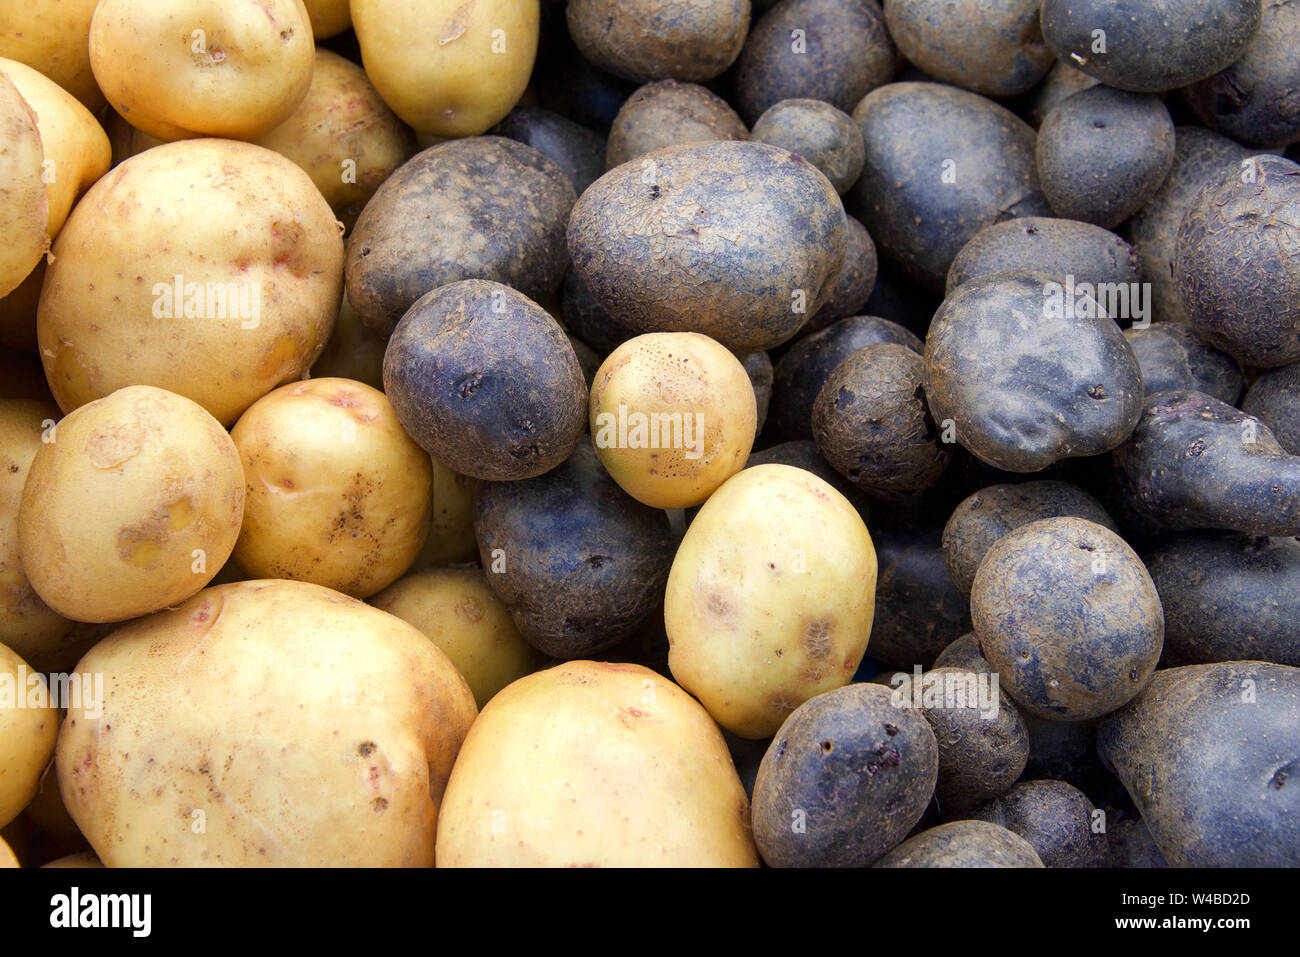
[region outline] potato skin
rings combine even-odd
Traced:
[[[1026,118],[1035,129],[1039,128],[1047,114],[1063,100],[1074,93],[1098,84],[1099,80],[1075,68],[1066,62],[1058,60],[1038,88]]]
[[[605,156],[605,170],[610,169],[660,148],[684,143],[749,139],[749,130],[727,102],[703,86],[669,79],[644,84],[623,103],[611,126]]]
[[[40,71],[77,98],[90,112],[98,112],[107,104],[91,70],[88,38],[91,19],[99,0],[61,0],[54,4],[6,4],[0,12],[0,56],[18,60]]]
[[[1139,258],[1134,248],[1116,234],[1095,225],[1074,220],[1038,217],[1023,217],[992,224],[979,231],[958,252],[947,273],[946,292],[949,296],[964,282],[1010,270],[1030,268],[1060,276],[1073,275],[1075,283],[1134,283],[1140,280]]]
[[[868,519],[871,499],[830,466],[821,454],[813,440],[809,439],[779,443],[752,453],[746,463],[746,468],[763,464],[777,464],[793,466],[812,473],[828,483],[843,495],[853,506],[865,523]]]
[[[805,319],[827,301],[844,261],[848,231],[843,207],[830,181],[802,158],[767,144],[724,141],[664,147],[610,172],[591,186],[574,206],[568,229],[568,245],[574,268],[597,301],[615,320],[644,332],[693,331],[708,335],[737,353],[766,349],[793,338]]]
[[[5,192],[6,202],[0,215],[0,227],[7,240],[0,249],[0,296],[8,296],[30,275],[51,245],[47,230],[49,205],[47,189],[43,181],[45,154],[35,114],[9,77],[0,74],[0,147],[4,149],[5,163],[0,173],[0,186]]]
[[[879,264],[876,247],[865,227],[853,216],[846,216],[848,227],[845,260],[838,277],[825,303],[807,321],[800,329],[800,335],[806,336],[821,330],[839,320],[863,313],[875,286]]]
[[[810,698],[786,719],[763,756],[755,782],[752,810],[755,841],[764,860],[771,867],[859,867],[868,865],[899,843],[922,817],[934,791],[938,765],[938,747],[929,725],[916,711],[894,707],[890,689],[872,684],[854,684]]]
[[[1241,407],[1242,411],[1257,418],[1270,428],[1280,445],[1292,455],[1300,455],[1300,363],[1265,371],[1258,376],[1242,400]],[[1230,402],[1234,399],[1223,399]]]
[[[1165,859],[1173,867],[1294,867],[1300,863],[1300,789],[1285,786],[1300,761],[1300,669],[1267,662],[1236,661],[1162,669],[1139,697],[1099,725],[1098,747],[1103,760],[1122,781]]]
[[[1015,868],[1040,868],[1044,866],[1031,845],[1022,838],[1003,827],[983,821],[962,820],[933,827],[909,838],[871,866],[882,868],[967,868],[974,867]]]
[[[517,106],[500,122],[490,130],[490,134],[518,141],[539,151],[557,165],[569,177],[576,195],[581,195],[592,182],[605,172],[606,140],[602,135],[559,114],[534,106]]]
[[[509,285],[534,301],[546,301],[558,287],[569,262],[563,232],[575,198],[572,184],[562,170],[534,148],[502,137],[490,136],[454,140],[433,146],[416,155],[385,180],[362,211],[347,244],[346,278],[349,302],[370,328],[386,337],[414,302],[435,287],[466,279],[485,279]]]
[[[1161,392],[1182,389],[1202,392],[1229,404],[1235,404],[1241,396],[1244,380],[1242,369],[1235,359],[1199,340],[1185,324],[1172,322],[1161,322],[1144,329],[1130,328],[1124,333],[1141,367],[1145,397]]]
[[[696,701],[668,680],[639,665],[580,661],[566,663],[516,681],[491,700],[471,729],[454,767],[438,821],[437,855],[439,867],[499,866],[752,867],[759,865],[749,825],[749,805],[720,731]]]
[[[754,141],[765,142],[800,154],[825,174],[840,194],[845,193],[857,179],[865,162],[865,149],[860,132],[848,114],[821,100],[796,98],[778,102],[766,110],[755,123],[750,135]]]
[[[37,673],[16,653],[4,644],[0,644],[0,671],[12,696],[12,704],[0,708],[0,765],[5,771],[0,777],[0,828],[16,818],[35,796],[42,776],[53,755],[60,719],[57,707],[47,706],[52,703],[45,684],[45,707],[28,706],[36,703],[27,679]]]
[[[1080,721],[1111,712],[1138,694],[1153,674],[1162,646],[1165,617],[1152,579],[1136,554],[1114,531],[1084,519],[1066,516],[1039,520],[1012,531],[993,544],[978,568],[971,591],[971,615],[983,654],[998,673],[1003,687],[1028,713],[1055,720]]]
[[[540,475],[568,457],[582,437],[587,393],[580,366],[567,337],[549,314],[513,288],[483,280],[465,280],[434,288],[411,307],[392,334],[384,360],[384,388],[403,427],[422,448],[459,474],[490,480],[514,480]]]
[[[973,818],[1003,826],[1025,839],[1035,850],[1045,867],[1090,867],[1108,864],[1108,847],[1105,836],[1092,830],[1092,815],[1097,810],[1084,794],[1066,782],[1053,780],[1027,780],[1014,785],[1010,790],[975,810]]]

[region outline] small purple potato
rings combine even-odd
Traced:
[[[1004,794],[981,806],[972,814],[973,818],[1003,826],[1025,839],[1035,850],[1045,867],[1094,867],[1108,864],[1108,845],[1104,833],[1093,829],[1097,810],[1084,794],[1066,782],[1055,780],[1027,780],[1017,784]]]
[[[604,161],[606,144],[602,135],[559,114],[534,106],[518,106],[490,131],[491,135],[500,136],[523,143],[539,151],[558,166],[570,179],[576,195],[581,195],[586,188],[605,171]]]
[[[687,143],[749,139],[749,130],[728,103],[704,86],[667,79],[649,83],[641,87],[622,105],[611,126],[603,165],[608,170],[663,147]]]
[[[875,285],[878,268],[878,257],[874,242],[864,226],[855,217],[847,216],[848,231],[845,262],[825,304],[812,315],[800,330],[803,337],[821,330],[838,320],[862,313]]]
[[[1242,369],[1235,359],[1198,339],[1185,324],[1162,321],[1147,328],[1125,330],[1125,335],[1141,366],[1145,395],[1149,397],[1160,392],[1183,389],[1203,392],[1229,404],[1236,404],[1245,383]]]
[[[821,100],[796,98],[778,102],[766,110],[755,123],[749,137],[755,141],[768,143],[801,155],[819,169],[832,183],[841,195],[856,182],[865,161],[865,150],[860,132],[848,114]]]
[[[1028,113],[1028,120],[1035,129],[1039,128],[1047,114],[1066,98],[1084,89],[1097,85],[1101,81],[1073,67],[1069,63],[1058,60],[1038,89]]]
[[[750,0],[569,0],[566,11],[569,33],[583,56],[599,67],[621,77],[642,83],[665,78],[700,82],[714,78],[724,72],[739,55],[749,27]]]
[[[1300,363],[1262,372],[1247,392],[1241,404],[1242,411],[1257,418],[1270,428],[1283,448],[1293,455],[1300,455]]]
[[[963,820],[940,825],[924,831],[910,838],[871,866],[883,868],[964,868],[979,867],[1002,868],[1040,868],[1044,866],[1031,845],[1022,838],[1003,827],[983,821]]]

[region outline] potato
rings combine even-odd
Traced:
[[[597,66],[623,78],[643,83],[664,78],[702,82],[722,74],[739,55],[749,27],[750,0],[569,0],[566,10],[569,33],[583,56]]]
[[[602,308],[615,319],[642,332],[700,331],[738,353],[766,349],[792,338],[807,317],[827,301],[844,260],[847,227],[842,204],[831,183],[809,163],[787,151],[760,143],[722,141],[665,147],[610,172],[591,186],[575,204],[568,228],[568,245],[574,268]]]
[[[475,3],[447,0],[411,4],[405,0],[351,0],[351,16],[367,76],[394,112],[417,131],[444,137],[462,137],[482,134],[505,116],[523,95],[538,50],[539,0],[490,0]]]
[[[446,654],[465,678],[480,709],[504,687],[539,668],[545,659],[522,638],[505,605],[493,592],[483,571],[476,567],[453,567],[421,570],[405,576],[370,600],[370,604],[415,626]]]
[[[1159,97],[1098,86],[1083,90],[1061,102],[1045,117],[1040,128],[1036,148],[1037,170],[1044,194],[1057,216],[1113,228],[1143,207],[1164,182],[1173,163],[1175,143],[1174,124]]]
[[[95,80],[91,69],[88,40],[90,24],[98,0],[59,0],[54,3],[6,3],[0,11],[0,56],[19,61],[38,70],[74,96],[90,111],[99,112],[106,101]]]
[[[230,433],[243,466],[246,488],[243,524],[232,557],[250,577],[304,580],[359,598],[367,598],[392,584],[411,566],[428,536],[433,502],[433,472],[429,457],[403,430],[385,394],[362,383],[347,379],[323,378],[285,385],[259,400],[244,413]]]
[[[1070,721],[1088,720],[1115,710],[1140,692],[1154,672],[1163,644],[1164,618],[1159,596],[1149,574],[1134,551],[1114,532],[1086,519],[1064,516],[1038,520],[1012,531],[993,544],[980,564],[971,589],[971,615],[981,650],[1016,703],[1038,717]]]
[[[892,39],[907,60],[936,80],[949,83],[989,96],[1004,97],[1026,92],[1042,78],[1057,59],[1044,43],[1038,22],[1041,0],[959,0],[955,3],[938,0],[883,0],[884,17]]]
[[[649,334],[636,337],[614,350],[598,370],[589,399],[589,426],[599,460],[622,489],[638,501],[657,508],[678,508],[699,505],[724,482],[742,469],[752,447],[757,427],[757,397],[743,365],[734,355],[707,336],[686,332]]]
[[[1098,811],[1083,793],[1063,781],[1047,780],[1028,780],[1014,785],[1009,791],[978,808],[973,815],[974,819],[1000,825],[1024,838],[1034,849],[1045,867],[1094,867],[1108,864],[1108,848],[1104,832],[1093,832],[1094,816]]]
[[[852,111],[863,136],[867,155],[863,173],[845,198],[847,210],[861,220],[880,249],[900,265],[908,277],[933,289],[941,289],[952,261],[961,247],[982,228],[1005,218],[1052,215],[1040,191],[1034,165],[1034,131],[1010,111],[978,95],[941,84],[906,82],[888,84],[869,93]]]
[[[455,756],[476,713],[470,689],[446,656],[418,630],[393,616],[321,587],[301,582],[251,581],[208,589],[178,607],[124,626],[100,643],[81,661],[81,670],[104,675],[105,698],[101,717],[73,707],[65,719],[56,754],[62,794],[74,819],[106,866],[431,866],[438,807]]]
[[[1200,341],[1185,324],[1173,322],[1161,322],[1144,329],[1130,328],[1124,332],[1141,366],[1145,396],[1151,396],[1164,391],[1186,389],[1202,392],[1229,404],[1235,404],[1241,396],[1244,380],[1242,369],[1234,358]]]
[[[987,226],[970,239],[956,255],[947,273],[946,291],[949,296],[965,282],[1004,271],[1026,268],[1050,272],[1063,283],[1070,277],[1075,286],[1084,283],[1136,284],[1141,278],[1139,258],[1134,248],[1114,233],[1091,224],[1072,220],[1040,217],[1021,217]],[[1150,319],[1149,304],[1146,317],[1134,315],[1123,318]]]
[[[47,230],[49,204],[43,175],[45,156],[36,115],[10,79],[0,74],[0,190],[6,198],[0,220],[0,232],[7,238],[0,252],[0,296],[7,296],[23,282],[49,248],[50,240]]]
[[[878,268],[878,259],[875,245],[865,227],[853,216],[845,216],[848,227],[845,262],[825,304],[800,328],[800,334],[806,336],[826,328],[834,322],[866,311],[866,304],[875,286]]]
[[[741,119],[723,99],[702,86],[669,79],[649,83],[641,87],[622,105],[612,124],[606,149],[605,168],[610,169],[660,148],[679,144],[725,140],[747,140],[750,133]]]
[[[348,0],[303,0],[308,14],[314,39],[318,41],[338,35],[352,27]]]
[[[1035,129],[1039,128],[1047,114],[1068,96],[1098,84],[1099,80],[1075,68],[1069,63],[1058,60],[1054,65],[1038,89],[1026,118]]]
[[[36,794],[41,777],[52,758],[59,725],[58,701],[51,698],[44,676],[30,669],[25,661],[8,647],[0,643],[0,770],[0,828],[12,822]]]
[[[752,813],[755,841],[764,860],[772,867],[866,866],[900,842],[921,819],[934,791],[939,754],[934,735],[918,712],[894,707],[892,691],[876,685],[854,684],[819,695],[803,703],[782,725],[762,759],[755,784]]]
[[[982,821],[963,820],[933,827],[909,838],[871,866],[883,868],[961,868],[982,867],[1005,868],[1040,868],[1044,866],[1031,845],[1021,837],[1001,826]]]
[[[751,124],[776,103],[795,98],[821,100],[846,113],[874,88],[890,81],[896,68],[895,52],[878,3],[873,0],[786,0],[762,15],[754,25],[736,63],[734,103],[743,118]]]
[[[89,27],[90,64],[97,82],[112,107],[137,129],[166,141],[202,136],[253,139],[288,119],[308,93],[312,78],[314,43],[309,18],[301,0],[151,0],[147,9],[132,0],[101,0]]]
[[[839,193],[843,194],[856,182],[865,161],[865,149],[860,132],[848,114],[823,101],[811,99],[795,98],[779,102],[768,108],[756,121],[749,137],[755,141],[768,143],[801,155],[815,166],[828,178]]]
[[[564,463],[540,477],[511,482],[492,482],[481,485],[474,503],[474,526],[481,560],[489,584],[505,604],[525,640],[546,655],[567,659],[584,658],[609,648],[633,634],[657,610],[672,559],[675,540],[667,514],[625,496],[602,466],[595,450],[583,442]]]
[[[1140,367],[1124,335],[1096,300],[1080,291],[1074,298],[1063,295],[1063,287],[1048,273],[1017,270],[968,281],[957,288],[936,313],[925,344],[926,394],[933,417],[942,429],[952,427],[957,441],[981,460],[997,468],[1017,472],[1036,472],[1061,459],[1099,454],[1117,446],[1133,432],[1142,413],[1143,388]]]
[[[384,358],[384,387],[403,427],[426,451],[459,474],[490,480],[514,480],[538,476],[565,460],[582,438],[587,391],[577,359],[559,324],[543,309],[507,285],[481,280],[464,280],[435,288],[413,305],[394,331]]]
[[[977,636],[971,632],[951,642],[934,660],[933,669],[947,668],[980,673],[987,673],[993,670],[981,653]]]
[[[476,561],[478,553],[473,524],[473,500],[479,484],[479,480],[458,474],[437,460],[431,458],[433,470],[433,511],[428,538],[424,547],[411,567],[415,570]]]
[[[1280,445],[1292,455],[1300,455],[1300,366],[1299,363],[1266,371],[1258,376],[1242,400],[1241,411],[1258,419],[1270,428]],[[1220,396],[1216,396],[1230,402],[1235,400]]]
[[[483,279],[510,285],[532,300],[545,301],[555,292],[569,263],[563,232],[576,196],[565,172],[535,149],[502,137],[475,137],[438,144],[418,154],[385,181],[360,215],[348,241],[346,270],[348,299],[367,327],[386,338],[417,299],[439,286],[466,279]]]
[[[344,378],[362,382],[374,388],[383,390],[383,360],[387,342],[366,328],[344,296],[330,338],[309,372],[312,378]]]
[[[255,138],[256,143],[286,156],[306,171],[341,221],[350,227],[382,182],[415,152],[415,136],[385,105],[361,67],[328,50],[317,49],[309,93],[287,119]]]
[[[1290,780],[1300,759],[1300,669],[1255,660],[1162,669],[1138,698],[1099,725],[1098,747],[1105,762],[1122,781],[1165,859],[1174,867],[1293,867],[1300,864],[1300,792]]]
[[[199,403],[223,424],[231,425],[250,404],[278,385],[301,378],[323,348],[340,308],[343,248],[332,212],[304,172],[287,159],[262,147],[226,140],[204,139],[163,145],[132,158],[98,181],[77,205],[60,234],[42,291],[37,324],[42,361],[55,396],[65,413],[127,385],[150,385],[176,392]]]
[[[536,149],[557,165],[570,179],[576,195],[580,195],[596,179],[605,172],[606,141],[602,135],[559,114],[534,106],[518,106],[490,130],[490,134],[515,140]]]
[[[1179,227],[1173,261],[1173,279],[1188,320],[1198,336],[1247,365],[1270,369],[1300,361],[1300,261],[1294,253],[1300,241],[1300,165],[1283,158],[1265,154],[1240,163],[1224,163],[1191,202]]]
[[[849,501],[813,473],[789,466],[772,464],[746,469],[726,482],[708,500],[686,532],[670,570],[665,599],[665,622],[669,643],[669,666],[678,683],[701,701],[717,722],[742,738],[761,738],[774,734],[789,714],[810,697],[846,685],[860,665],[871,630],[876,579],[876,558],[870,534]]]

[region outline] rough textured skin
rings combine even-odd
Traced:
[[[1073,516],[1039,520],[1009,533],[991,547],[979,567],[971,592],[971,618],[984,655],[1000,676],[1002,686],[1018,704],[1039,717],[1070,721],[1085,720],[1111,712],[1135,696],[1151,678],[1161,651],[1164,622],[1160,600],[1151,578],[1135,552],[1115,533],[1095,523]]]
[[[943,549],[946,565],[958,590],[969,596],[978,566],[990,548],[1006,534],[1032,522],[1047,518],[1069,516],[1086,519],[1118,533],[1118,528],[1101,503],[1083,489],[1062,481],[1043,480],[1012,484],[999,484],[982,489],[963,500],[953,512],[943,529]]]
[[[1117,822],[1108,828],[1107,836],[1110,854],[1109,866],[1120,868],[1167,868],[1168,864],[1154,842],[1148,829],[1140,818],[1129,818]]]
[[[1264,535],[1300,535],[1300,458],[1287,453],[1264,423],[1203,393],[1177,389],[1147,398],[1140,423],[1130,439],[1114,451],[1119,493],[1141,515],[1171,529],[1224,529]]]
[[[925,347],[920,339],[896,323],[873,316],[854,316],[837,321],[821,331],[801,337],[775,362],[770,426],[765,437],[774,442],[813,438],[812,414],[817,397],[830,374],[846,358],[860,348],[879,343],[897,343],[919,354]]]
[[[861,490],[850,483],[823,458],[814,441],[810,439],[790,441],[773,445],[763,450],[752,453],[746,463],[746,468],[764,464],[780,464],[793,466],[815,474],[840,492],[853,506],[865,522],[869,518],[870,500]]]
[[[1125,329],[1125,335],[1141,367],[1145,395],[1149,397],[1161,392],[1175,390],[1190,390],[1202,392],[1229,404],[1235,404],[1241,396],[1244,380],[1242,369],[1235,359],[1199,340],[1186,325],[1174,322],[1161,322],[1144,329]]]
[[[1074,68],[1068,63],[1058,60],[1038,89],[1028,113],[1028,120],[1035,129],[1040,127],[1045,116],[1068,96],[1087,88],[1097,85],[1100,81]]]
[[[1270,428],[1281,446],[1293,455],[1300,455],[1300,363],[1262,372],[1247,392],[1241,403],[1242,411],[1259,419]]]
[[[981,230],[958,252],[947,274],[946,289],[948,294],[967,281],[1010,270],[1029,269],[1050,272],[1061,281],[1069,274],[1075,283],[1136,283],[1140,279],[1139,260],[1135,249],[1114,233],[1091,224],[1072,220],[1038,217],[1025,217],[993,224]]]
[[[1105,834],[1092,831],[1094,806],[1082,792],[1064,781],[1052,780],[1028,780],[1017,784],[1004,794],[983,805],[972,814],[973,818],[1000,825],[1024,838],[1035,850],[1045,867],[1094,867],[1108,864],[1108,847]]]
[[[749,0],[570,0],[566,10],[569,33],[582,54],[595,65],[620,77],[642,83],[663,78],[702,82],[725,72],[741,52],[748,30],[751,10]]]
[[[605,171],[604,161],[606,145],[605,138],[599,133],[556,113],[535,106],[517,106],[489,132],[494,135],[518,141],[536,149],[558,166],[569,177],[576,195],[581,195],[586,188]]]
[[[948,464],[952,448],[942,443],[924,401],[924,361],[915,350],[895,343],[880,343],[859,348],[834,368],[821,389],[813,409],[813,434],[823,456],[853,483],[882,496],[915,494],[934,484]]]
[[[1034,161],[1034,131],[1006,108],[974,93],[939,84],[906,82],[881,87],[862,99],[852,113],[863,135],[867,155],[863,173],[845,199],[848,209],[862,221],[880,248],[900,265],[911,278],[934,289],[942,289],[949,267],[961,247],[983,227],[1002,220],[1024,216],[1049,216],[1052,212],[1039,188]]]
[[[568,457],[583,435],[588,394],[579,362],[564,332],[548,313],[511,288],[482,280],[466,280],[433,289],[413,305],[392,334],[384,361],[384,388],[404,428],[425,450],[458,474],[490,480],[513,480],[540,475]]]
[[[1044,43],[1039,26],[1039,0],[883,0],[884,13],[891,37],[904,57],[935,80],[953,84],[989,96],[1002,97],[1025,93],[1040,80],[1057,60]]]
[[[807,317],[828,300],[843,263],[847,240],[846,216],[831,182],[801,157],[767,144],[729,141],[666,147],[606,174],[586,191],[574,207],[567,233],[573,266],[600,305],[614,318],[643,332],[688,331],[704,333],[738,353],[766,349],[792,338]]]
[[[605,471],[590,444],[582,443],[564,463],[542,476],[522,481],[485,483],[479,490],[475,502],[475,529],[482,566],[488,573],[488,583],[506,604],[522,635],[536,648],[553,657],[575,660],[607,648],[632,634],[657,607],[673,557],[673,535],[665,512],[641,504],[622,492]],[[499,548],[502,562],[493,562]]]
[[[751,139],[777,146],[802,155],[822,172],[842,195],[856,182],[865,161],[865,150],[860,132],[848,114],[823,101],[803,98],[796,98],[775,103],[759,117],[750,133]]]
[[[399,168],[381,186],[363,210],[348,241],[345,269],[349,302],[368,327],[386,337],[414,302],[435,287],[464,279],[486,279],[510,285],[533,300],[546,300],[558,287],[569,262],[563,233],[576,196],[566,172],[536,149],[503,137],[487,136],[453,140],[425,149]]]
[[[977,637],[971,632],[955,640],[947,646],[943,650],[934,661],[933,669],[947,668],[978,672],[991,672],[991,667],[980,651]]]
[[[755,840],[764,861],[772,867],[860,867],[870,864],[900,842],[920,820],[934,792],[940,754],[930,726],[916,710],[894,707],[892,690],[874,684],[853,684],[806,701],[784,722],[765,754],[757,772],[752,809]]]
[[[622,105],[611,126],[604,162],[606,171],[662,147],[687,143],[749,139],[749,132],[737,113],[721,98],[703,86],[669,79],[649,83],[641,87]]]
[[[960,868],[981,867],[1004,868],[1040,868],[1044,866],[1031,845],[1022,838],[1003,827],[981,821],[963,820],[933,827],[910,838],[875,863],[873,867],[890,868]]]
[[[758,351],[738,356],[753,386],[756,402],[756,434],[761,432],[765,424],[771,400],[774,376],[774,368],[770,358],[766,352]]]
[[[1220,71],[1241,56],[1260,24],[1260,0],[1164,0],[1139,4],[1117,3],[1112,0],[1044,0],[1041,14],[1042,32],[1047,44],[1058,58],[1114,88],[1139,92],[1162,92],[1187,85]],[[1106,52],[1094,52],[1094,30],[1104,30]]]
[[[1238,660],[1268,661],[1300,667],[1300,541],[1295,538],[1267,538],[1220,532],[1197,532],[1171,538],[1146,552],[1146,563],[1159,592],[1166,616],[1166,644],[1184,663],[1193,664]]]
[[[1250,155],[1250,151],[1224,136],[1199,127],[1180,126],[1175,128],[1175,152],[1173,164],[1163,184],[1147,203],[1131,217],[1125,227],[1126,234],[1137,251],[1142,270],[1142,279],[1150,285],[1155,320],[1185,321],[1183,306],[1178,297],[1173,278],[1173,261],[1178,230],[1184,215],[1202,186],[1223,170]]]
[[[935,315],[926,341],[927,397],[936,422],[952,421],[958,442],[988,464],[1007,471],[1033,472],[1065,458],[1098,454],[1118,446],[1133,431],[1141,415],[1143,388],[1139,364],[1118,326],[1097,307],[1095,319],[1066,308],[1062,317],[1047,316],[1047,284],[1057,281],[1047,273],[1013,271],[964,283],[944,302]]]
[[[601,306],[577,272],[570,268],[565,276],[561,289],[561,313],[567,328],[604,357],[624,342],[640,334],[638,330],[615,319]]]
[[[1300,669],[1267,662],[1239,661],[1159,670],[1148,688],[1132,703],[1100,724],[1098,745],[1102,758],[1124,784],[1166,861],[1173,867],[1296,867],[1300,860]]]
[[[752,123],[771,107],[782,100],[801,98],[821,100],[848,114],[864,96],[893,77],[896,63],[895,53],[877,0],[785,0],[763,15],[754,25],[736,64],[734,101],[743,118]],[[795,30],[803,30],[803,52],[795,52]]]
[[[1249,146],[1261,148],[1283,147],[1300,139],[1300,60],[1295,53],[1300,41],[1300,6],[1292,0],[1262,0],[1260,28],[1235,63],[1215,75],[1183,89],[1181,96],[1201,123]]]
[[[1174,157],[1175,129],[1167,109],[1158,97],[1098,86],[1084,90],[1064,100],[1043,119],[1036,146],[1036,164],[1043,191],[1056,215],[1113,228],[1135,213],[1155,194],[1167,176]]]
[[[854,217],[848,216],[847,246],[844,264],[825,304],[813,314],[799,331],[804,336],[816,332],[841,319],[861,314],[874,288],[878,269],[878,258],[874,242],[861,222]]]
[[[1226,166],[1199,192],[1187,210],[1178,231],[1173,264],[1175,285],[1188,319],[1198,335],[1246,365],[1269,368],[1300,362],[1300,164],[1268,154],[1255,157],[1249,163]]]

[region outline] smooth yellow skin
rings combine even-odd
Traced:
[[[0,58],[0,71],[11,81],[35,114],[45,156],[44,176],[47,192],[47,231],[51,237],[56,237],[76,199],[108,170],[111,160],[111,149],[107,134],[89,110],[73,96],[37,70],[14,60]]]
[[[381,96],[399,117],[418,132],[444,137],[481,135],[503,118],[523,96],[536,56],[540,15],[539,0],[351,0],[351,15],[366,72]]]
[[[62,794],[75,821],[105,866],[431,866],[438,809],[454,758],[476,713],[470,689],[445,655],[415,628],[386,613],[319,586],[289,581],[251,581],[207,589],[182,606],[124,626],[94,647],[81,662],[81,669],[104,674],[105,702],[98,720],[73,707],[64,721],[56,755]]]
[[[438,866],[754,867],[759,864],[749,825],[749,805],[721,733],[700,705],[674,684],[640,665],[573,661],[520,679],[497,694],[474,723],[454,767],[442,807],[437,844]]]
[[[59,858],[42,865],[42,868],[69,869],[88,869],[103,868],[103,864],[93,852],[83,852]]]
[[[25,280],[49,248],[50,238],[46,229],[48,213],[47,188],[43,180],[44,152],[35,114],[12,81],[0,75],[0,195],[5,199],[0,204],[0,233],[5,241],[0,244],[0,296],[7,296]]]
[[[348,30],[351,26],[349,0],[303,0],[309,16],[313,34],[316,40],[327,39]]]
[[[91,21],[89,37],[90,61],[95,78],[113,108],[135,127],[164,141],[203,136],[253,139],[286,120],[304,99],[310,86],[315,48],[309,18],[301,0],[101,0]]]
[[[331,337],[309,372],[312,378],[336,377],[357,380],[382,391],[383,387],[382,374],[383,358],[387,342],[369,332],[351,307],[345,294]]]
[[[107,103],[91,71],[88,37],[91,19],[99,0],[41,0],[37,2],[22,0],[6,0],[0,7],[0,56],[20,61],[38,70],[74,96],[90,111],[97,112]]]
[[[721,484],[744,467],[756,436],[757,410],[753,386],[738,358],[712,338],[696,333],[654,333],[635,337],[616,348],[599,368],[590,389],[589,420],[591,436],[602,464],[624,491],[644,504],[665,509],[689,507],[705,501]],[[626,443],[617,428],[620,406],[626,406],[628,423],[636,417],[678,413],[704,428],[676,447],[640,448],[630,423]],[[658,444],[672,446],[676,438],[671,434]]]
[[[478,547],[473,525],[473,500],[481,480],[458,474],[435,459],[431,459],[434,473],[434,508],[427,542],[412,567],[418,569],[477,561],[479,557]]]
[[[98,181],[75,207],[56,243],[38,307],[37,336],[50,387],[64,412],[125,386],[145,383],[184,395],[200,403],[229,427],[248,406],[280,384],[300,379],[322,350],[338,313],[342,292],[343,244],[333,212],[305,173],[287,158],[262,147],[230,140],[204,139],[165,144],[130,158]],[[236,283],[250,309],[208,310],[205,292],[201,309],[186,316],[189,284],[201,292]],[[184,281],[180,298],[171,293],[178,274]]]
[[[0,644],[0,680],[8,689],[0,693],[0,828],[17,817],[37,792],[41,776],[52,758],[59,725],[58,708],[38,706],[52,704],[45,689],[33,695],[30,679],[34,676],[44,685],[44,679],[32,670],[22,658],[5,645]],[[13,702],[7,700],[9,694],[13,696]]]
[[[746,469],[719,488],[692,521],[675,557],[666,587],[665,614],[671,672],[680,685],[700,700],[719,724],[741,737],[757,739],[774,735],[787,716],[805,700],[849,683],[866,650],[874,612],[877,561],[871,537],[858,514],[840,492],[812,473],[790,466],[770,464]]]
[[[222,567],[234,547],[244,509],[243,475],[235,446],[222,426],[192,400],[152,387],[135,385],[79,409],[59,421],[51,442],[43,443],[33,459],[22,494],[18,518],[18,550],[31,585],[48,606],[65,617],[86,622],[118,622],[182,602],[203,588]]]
[[[282,578],[315,583],[363,599],[387,587],[408,569],[426,541],[432,508],[433,476],[429,457],[403,430],[385,394],[352,379],[323,378],[288,384],[264,397],[247,410],[230,433],[242,463],[246,486],[244,520],[232,558],[252,578]]]
[[[16,857],[13,852],[3,838],[0,838],[0,869],[17,868],[20,866]]]
[[[368,200],[388,176],[415,152],[414,135],[381,100],[362,68],[329,50],[317,49],[310,91],[295,112],[285,121],[256,139],[258,144],[279,152],[303,168],[345,225],[351,226]]]

